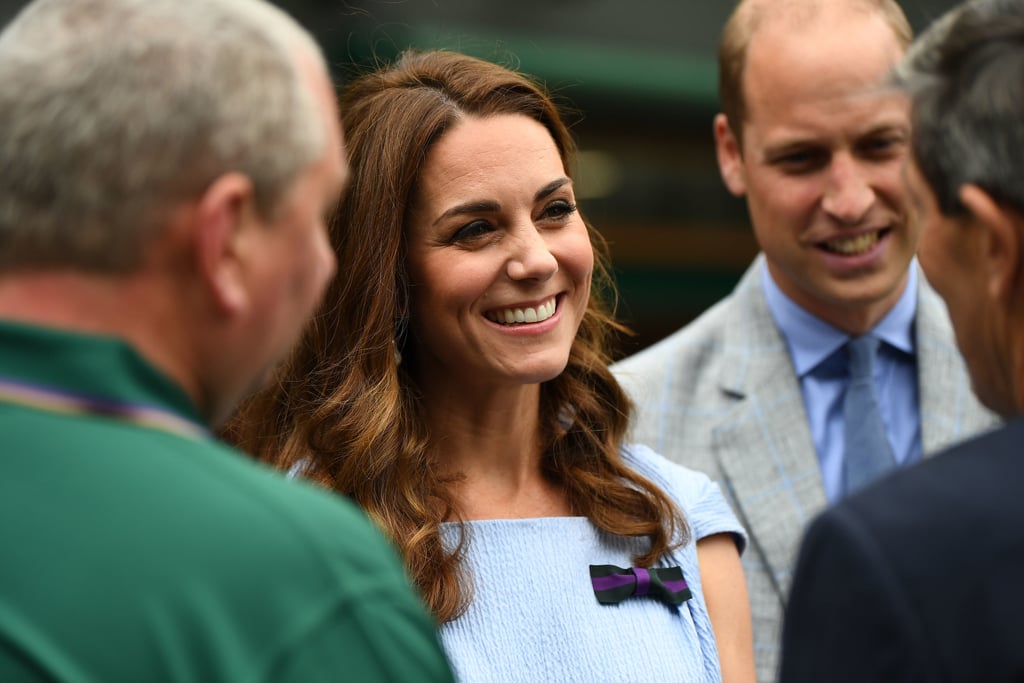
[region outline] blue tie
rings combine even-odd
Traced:
[[[845,494],[848,495],[870,483],[895,466],[895,459],[881,418],[873,375],[874,357],[879,343],[877,339],[865,335],[850,340],[847,345],[849,368],[849,378],[843,405]]]

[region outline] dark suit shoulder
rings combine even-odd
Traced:
[[[857,528],[862,549],[869,543],[876,557],[872,565],[889,575],[892,589],[923,631],[923,643],[946,681],[1024,680],[1024,621],[1020,616],[1024,611],[1024,536],[1024,499],[1023,422],[1018,421],[958,445],[913,468],[901,471],[830,510],[816,525],[817,545],[824,550],[838,527]]]
[[[839,507],[848,508],[883,535],[911,533],[920,527],[932,528],[940,518],[955,528],[969,517],[982,519],[1015,511],[1024,514],[1024,496],[1020,492],[1021,481],[1024,477],[1024,420],[1018,420],[964,441],[911,468],[899,471],[875,485],[843,502]]]

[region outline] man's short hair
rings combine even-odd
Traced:
[[[947,14],[920,37],[897,70],[897,82],[912,95],[912,156],[946,216],[964,212],[958,195],[963,184],[976,184],[999,202],[1024,213],[1024,37],[1024,0],[974,0]]]
[[[720,40],[718,54],[720,110],[726,115],[731,131],[738,141],[742,141],[742,129],[746,116],[746,109],[743,88],[743,78],[749,44],[759,25],[768,17],[776,17],[785,14],[794,21],[809,20],[829,3],[846,2],[852,7],[859,7],[872,11],[877,11],[891,28],[900,45],[905,48],[912,40],[912,30],[902,9],[895,0],[741,0],[734,9],[723,29]]]
[[[322,55],[310,37],[280,10],[260,0],[35,0],[0,33],[0,221],[0,271],[67,267],[102,272],[127,272],[138,266],[144,250],[160,232],[166,212],[174,205],[200,194],[217,176],[234,171],[247,175],[254,184],[257,210],[269,215],[296,174],[322,155],[326,142],[319,110],[300,71],[299,54],[323,63]]]

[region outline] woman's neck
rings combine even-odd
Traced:
[[[443,473],[454,478],[451,486],[460,517],[465,520],[556,516],[570,514],[569,506],[563,489],[543,475],[539,411],[540,385],[524,385],[486,392],[468,390],[464,387],[446,392],[436,387],[424,393],[424,401],[432,440],[436,446]]]

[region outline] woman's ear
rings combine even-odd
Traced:
[[[1021,229],[1021,216],[1017,212],[998,203],[986,191],[974,184],[966,184],[960,189],[959,196],[961,202],[970,214],[970,220],[978,231],[978,238],[982,240],[980,252],[989,293],[999,301],[1009,303],[1013,297],[1024,293],[1022,278]]]

